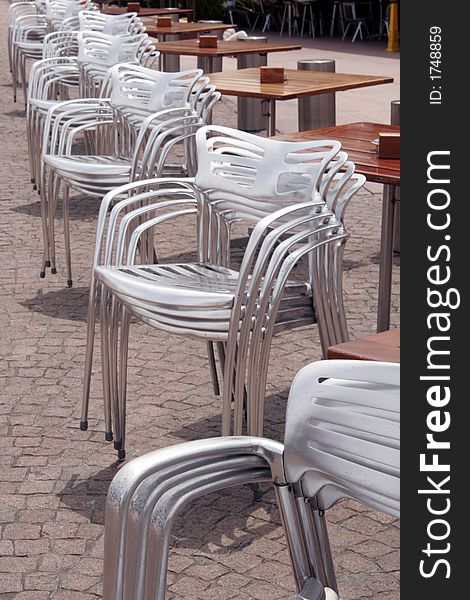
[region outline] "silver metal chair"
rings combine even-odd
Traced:
[[[34,15],[38,14],[37,7],[34,2],[15,2],[10,4],[8,12],[8,53],[10,72],[13,73],[13,34],[16,22],[21,16]]]
[[[339,151],[338,142],[284,143],[220,127],[208,126],[196,131],[198,169],[195,179],[153,180],[142,195],[132,188],[125,203],[117,203],[111,214],[105,241],[102,226],[98,230],[94,274],[104,287],[101,294],[101,323],[103,360],[103,395],[108,418],[106,428],[107,440],[112,438],[109,418],[113,404],[115,427],[115,443],[120,458],[124,458],[127,351],[127,341],[130,313],[152,326],[182,335],[201,337],[219,344],[223,376],[223,433],[241,434],[244,404],[246,400],[248,433],[262,433],[266,377],[272,337],[279,329],[306,323],[298,317],[299,299],[310,304],[310,324],[312,320],[313,293],[323,347],[347,338],[341,289],[341,247],[347,236],[340,220],[346,203],[364,182],[364,177],[353,175],[354,168]],[[148,262],[149,252],[142,260],[144,266],[136,265],[136,251],[141,239],[156,223],[153,219],[161,200],[180,200],[182,192],[186,201],[198,207],[200,262],[181,265],[156,265]],[[241,219],[255,224],[238,271],[229,267],[230,227]],[[81,427],[86,430],[93,327],[89,327]],[[305,280],[289,280],[292,269],[304,255],[310,258],[310,271]],[[103,218],[115,196],[111,193],[102,201]],[[132,211],[119,221],[119,211],[144,203],[144,207]],[[94,321],[94,301],[90,295],[89,323]],[[123,188],[114,194],[121,197],[128,189]],[[231,425],[231,403],[233,399],[235,409]],[[291,317],[289,298],[296,307]],[[291,208],[300,201],[306,202],[304,207]],[[345,165],[347,172],[340,174],[336,171]],[[115,354],[119,339],[121,355]],[[121,305],[126,307],[121,319]]]
[[[100,97],[102,84],[110,67],[120,63],[139,63],[139,49],[148,39],[147,34],[141,33],[116,36],[105,34],[100,31],[79,31],[78,38],[79,48],[78,59],[81,81],[80,93],[82,98]]]
[[[346,26],[343,32],[342,40],[344,40],[351,26],[354,30],[353,36],[351,41],[354,43],[358,35],[362,41],[364,39],[363,32],[370,38],[370,33],[367,26],[372,20],[372,9],[370,1],[356,2],[347,2],[343,1],[342,4],[343,18],[343,22]]]
[[[299,600],[338,600],[338,592],[333,560],[329,543],[325,512],[341,498],[350,498],[393,516],[399,516],[400,487],[399,436],[399,365],[388,363],[338,360],[313,363],[302,369],[294,379],[288,401],[284,444],[260,437],[215,438],[185,443],[151,452],[128,463],[115,475],[108,492],[105,523],[104,600],[165,600],[167,566],[173,526],[176,518],[190,501],[199,496],[234,485],[271,480],[274,486],[291,560],[293,574]]]
[[[43,40],[47,32],[47,27],[45,19],[42,15],[32,14],[18,17],[15,21],[12,31],[11,53],[12,59],[13,98],[15,103],[17,98],[17,85],[19,83],[23,90],[24,102],[26,107],[27,97],[27,72],[26,65],[28,61],[34,61],[42,58],[42,54]]]
[[[129,34],[144,33],[146,28],[136,12],[129,12],[118,15],[107,15],[94,10],[85,10],[78,13],[79,26],[79,30],[84,31],[94,31],[103,33],[108,35],[119,36]]]
[[[46,265],[50,264],[52,273],[56,272],[55,251],[54,214],[61,183],[64,189],[64,226],[66,239],[67,275],[68,286],[72,283],[67,211],[69,187],[100,199],[115,187],[146,175],[153,176],[155,153],[145,154],[145,145],[149,143],[148,134],[161,128],[170,129],[177,126],[173,119],[188,118],[182,124],[203,124],[200,115],[191,108],[190,100],[195,85],[202,75],[202,71],[196,69],[180,73],[162,73],[134,65],[124,64],[106,72],[102,82],[111,99],[85,99],[62,103],[56,103],[48,109],[43,129],[42,157],[39,178],[43,213],[48,216],[42,227],[47,227],[47,234],[44,238],[44,254],[40,273],[41,277],[45,276]],[[208,106],[221,96],[213,92],[204,98]],[[119,73],[130,73],[128,83],[123,86]],[[85,141],[85,152],[81,149],[77,156],[77,141]],[[129,129],[122,120],[132,121],[133,130],[129,134]],[[191,164],[191,158],[186,156],[186,164]]]
[[[78,50],[77,32],[60,31],[47,34],[44,39],[42,59],[34,62],[30,70],[28,86],[26,119],[28,143],[31,171],[31,181],[36,187],[39,180],[39,175],[42,146],[42,129],[48,109],[59,102],[68,100],[78,95],[79,78],[78,65],[76,61]]]

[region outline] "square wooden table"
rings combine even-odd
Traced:
[[[214,59],[230,56],[238,56],[252,54],[267,54],[273,52],[278,52],[295,50],[299,50],[303,47],[298,44],[263,43],[252,41],[227,41],[219,40],[216,48],[200,48],[197,39],[184,40],[160,42],[156,42],[156,48],[163,56],[168,55],[175,55],[179,56],[183,55],[201,57],[205,59],[204,72],[212,73]],[[205,31],[209,30],[213,30],[213,25],[206,25]],[[212,79],[213,75],[211,73],[210,78]],[[220,72],[215,75],[221,75]]]
[[[176,16],[183,15],[192,18],[194,10],[193,9],[179,8],[160,8],[140,7],[139,17],[156,16]],[[127,6],[119,7],[121,6],[101,6],[100,11],[105,14],[114,15],[128,13]]]
[[[146,27],[146,31],[149,36],[157,37],[162,43],[169,36],[180,36],[186,34],[195,34],[213,31],[223,31],[229,29],[236,29],[236,25],[221,23],[182,22],[176,21],[172,21],[171,26],[167,27],[157,26],[157,19],[146,18],[141,19]]]
[[[329,347],[327,351],[327,359],[334,359],[365,360],[400,363],[400,327],[368,336],[356,340],[352,340]]]
[[[166,27],[158,26],[155,19],[142,19],[146,27],[146,32],[151,36],[157,38],[159,45],[166,42],[170,43],[170,52],[162,51],[159,46],[157,47],[161,54],[161,69],[164,71],[171,71],[175,72],[180,70],[180,52],[171,52],[172,48],[179,48],[182,42],[180,36],[188,36],[192,38],[196,38],[198,34],[223,32],[224,30],[237,28],[236,25],[221,23],[181,22],[177,21],[173,21],[170,27]],[[197,42],[197,40],[186,40],[183,42]],[[222,63],[220,58],[220,64],[217,68],[222,69]],[[207,71],[207,65],[203,64],[202,68]]]
[[[400,160],[379,158],[376,145],[372,144],[371,140],[377,139],[380,132],[400,132],[400,127],[384,124],[361,122],[315,130],[277,135],[276,139],[295,141],[300,141],[320,139],[334,139],[341,142],[343,150],[347,152],[351,161],[355,163],[356,172],[364,174],[369,181],[384,184],[382,211],[378,301],[377,331],[388,330],[390,323],[390,305],[393,251],[393,236],[396,214],[395,208],[399,198],[396,192],[400,185]]]
[[[274,136],[276,132],[275,113],[277,100],[297,99],[301,97],[373,86],[393,82],[393,78],[381,76],[339,73],[318,72],[290,69],[285,69],[286,81],[279,83],[261,84],[260,79],[260,68],[251,68],[217,73],[209,73],[210,80],[222,94],[243,97],[259,98],[268,102],[267,121],[267,131],[269,136]]]

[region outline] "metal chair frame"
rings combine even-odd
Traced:
[[[319,308],[321,337],[325,347],[335,340],[347,338],[341,287],[341,246],[347,236],[333,210],[341,217],[348,201],[364,182],[364,178],[353,174],[354,169],[342,152],[336,164],[333,160],[339,149],[337,142],[286,144],[211,125],[196,132],[198,170],[194,180],[154,180],[149,183],[156,199],[148,206],[153,194],[136,195],[137,189],[122,188],[104,199],[105,206],[124,193],[129,192],[126,209],[135,202],[137,206],[145,200],[145,206],[126,216],[124,229],[112,235],[113,227],[117,227],[117,216],[110,223],[105,244],[120,240],[121,252],[115,256],[109,249],[99,251],[105,258],[101,266],[95,263],[94,274],[106,289],[101,296],[112,300],[110,310],[110,301],[101,301],[102,348],[107,357],[103,358],[103,377],[105,406],[115,403],[115,444],[120,456],[124,458],[124,423],[125,419],[128,316],[125,311],[120,322],[121,304],[146,323],[179,334],[206,338],[226,346],[228,354],[224,357],[223,433],[229,433],[232,395],[235,401],[234,434],[241,433],[245,392],[254,399],[247,403],[248,430],[252,434],[262,431],[263,400],[268,358],[278,310],[293,266],[305,255],[310,255],[310,278],[318,279],[307,286],[319,297],[315,303]],[[141,235],[155,224],[144,213],[155,214],[161,193],[166,200],[171,197],[168,186],[185,186],[185,199],[192,189],[194,206],[198,206],[200,263],[189,267],[210,280],[209,272],[216,273],[222,292],[213,294],[189,280],[185,270],[176,288],[172,287],[171,266],[134,267],[135,253]],[[227,268],[231,224],[241,218],[257,224],[251,236],[239,273]],[[87,427],[87,416],[91,349],[88,343],[82,419],[83,428]],[[309,201],[303,208],[307,215],[289,216],[291,203],[303,199]],[[259,158],[270,164],[272,184],[266,183]],[[159,277],[170,286],[167,294],[158,283]],[[296,282],[297,294],[306,292],[305,287]],[[102,233],[97,236],[97,248],[104,244]],[[139,224],[136,230],[129,229],[133,218]],[[331,151],[314,153],[314,149],[329,147]],[[119,346],[123,356],[110,355]],[[112,438],[111,430],[106,426],[107,440]],[[181,189],[172,191],[180,201]],[[337,170],[345,165],[347,171],[340,175]],[[122,243],[129,244],[124,257]],[[281,161],[276,171],[274,157]],[[94,298],[89,304],[94,315]],[[116,380],[109,384],[110,372]],[[247,364],[248,344],[251,363]],[[280,205],[286,213],[277,214]],[[120,212],[119,202],[113,210]],[[131,282],[126,274],[132,272]],[[301,248],[291,251],[299,243]]]
[[[284,444],[258,437],[237,437],[200,440],[154,451],[132,461],[121,469],[111,483],[107,498],[105,528],[104,600],[165,600],[166,576],[172,529],[177,516],[189,501],[201,495],[234,485],[272,480],[288,547],[299,600],[338,600],[337,584],[324,513],[341,498],[350,498],[393,516],[399,516],[399,421],[399,365],[364,361],[322,361],[304,367],[295,378],[289,394]]]

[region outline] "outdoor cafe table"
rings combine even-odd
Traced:
[[[192,18],[193,9],[179,8],[159,8],[141,7],[139,13],[139,17],[160,16],[175,16],[175,18],[180,15],[184,15]],[[128,12],[127,6],[119,7],[121,6],[105,6],[100,8],[100,11],[105,14],[114,15],[124,14],[124,13]]]
[[[158,26],[155,19],[143,19],[146,31],[149,35],[157,38],[160,43],[167,42],[175,44],[178,48],[181,43],[180,36],[188,35],[194,39],[198,34],[203,33],[222,31],[236,28],[236,25],[221,23],[209,23],[191,22],[187,23],[183,22],[173,21],[171,26],[166,27]],[[162,52],[158,45],[158,49],[161,53],[162,57],[162,64],[161,69],[164,71],[171,71],[175,72],[180,70],[180,53]],[[207,65],[204,65],[204,70],[207,70]]]
[[[355,123],[308,131],[278,135],[276,139],[295,141],[300,141],[320,139],[334,139],[341,142],[343,150],[347,152],[350,160],[355,164],[356,172],[365,175],[368,181],[384,184],[382,211],[378,301],[377,332],[388,330],[390,321],[390,304],[393,254],[393,236],[396,212],[395,207],[398,200],[395,190],[400,186],[400,159],[379,159],[376,145],[372,144],[371,140],[377,139],[380,132],[400,132],[400,127],[390,125],[364,122]]]
[[[276,130],[276,116],[275,112],[277,100],[286,100],[326,93],[348,90],[393,82],[393,78],[380,76],[340,73],[318,72],[290,69],[284,69],[285,79],[283,83],[273,83],[265,84],[260,82],[260,68],[251,68],[207,74],[211,81],[222,94],[245,97],[257,98],[268,101],[269,105],[267,113],[267,134],[274,137]]]
[[[352,340],[329,347],[327,351],[327,359],[366,360],[400,363],[400,328],[398,327],[393,329],[361,338],[357,340]]]
[[[301,49],[301,45],[297,44],[261,43],[253,41],[218,41],[217,48],[200,48],[197,38],[187,40],[159,42],[155,44],[158,51],[163,55],[183,55],[201,57],[205,58],[205,73],[211,73],[213,69],[213,62],[214,58],[218,58],[251,54],[263,54]],[[205,30],[213,30],[214,25],[205,24]],[[210,78],[219,90],[224,93],[212,79],[214,75],[210,74]],[[223,75],[222,73],[216,73],[215,76]],[[246,72],[254,69],[243,69]]]
[[[165,41],[167,36],[178,36],[185,34],[193,34],[231,29],[237,28],[234,24],[217,23],[185,22],[172,21],[171,26],[158,26],[155,19],[147,18],[142,19],[146,29],[147,34],[151,36],[156,37],[161,41]]]

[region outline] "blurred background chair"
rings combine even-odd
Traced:
[[[342,2],[342,7],[343,25],[345,25],[342,38],[344,40],[350,28],[353,31],[352,42],[355,42],[358,35],[362,41],[365,35],[370,39],[370,32],[368,28],[373,18],[371,1],[367,2]]]
[[[300,37],[303,37],[305,31],[307,30],[307,35],[315,37],[318,25],[318,30],[321,37],[323,34],[323,14],[321,5],[315,0],[295,0],[297,4],[297,9],[299,14],[300,26]]]
[[[121,469],[111,482],[106,503],[103,600],[142,600],[146,598],[165,600],[168,558],[175,519],[194,498],[234,485],[272,481],[288,546],[298,600],[338,600],[338,590],[326,521],[326,511],[342,498],[351,498],[370,508],[395,517],[399,517],[400,483],[399,393],[400,389],[399,365],[390,363],[336,360],[313,363],[303,368],[294,379],[288,398],[284,444],[260,437],[215,438],[185,443],[151,452],[132,461]]]

